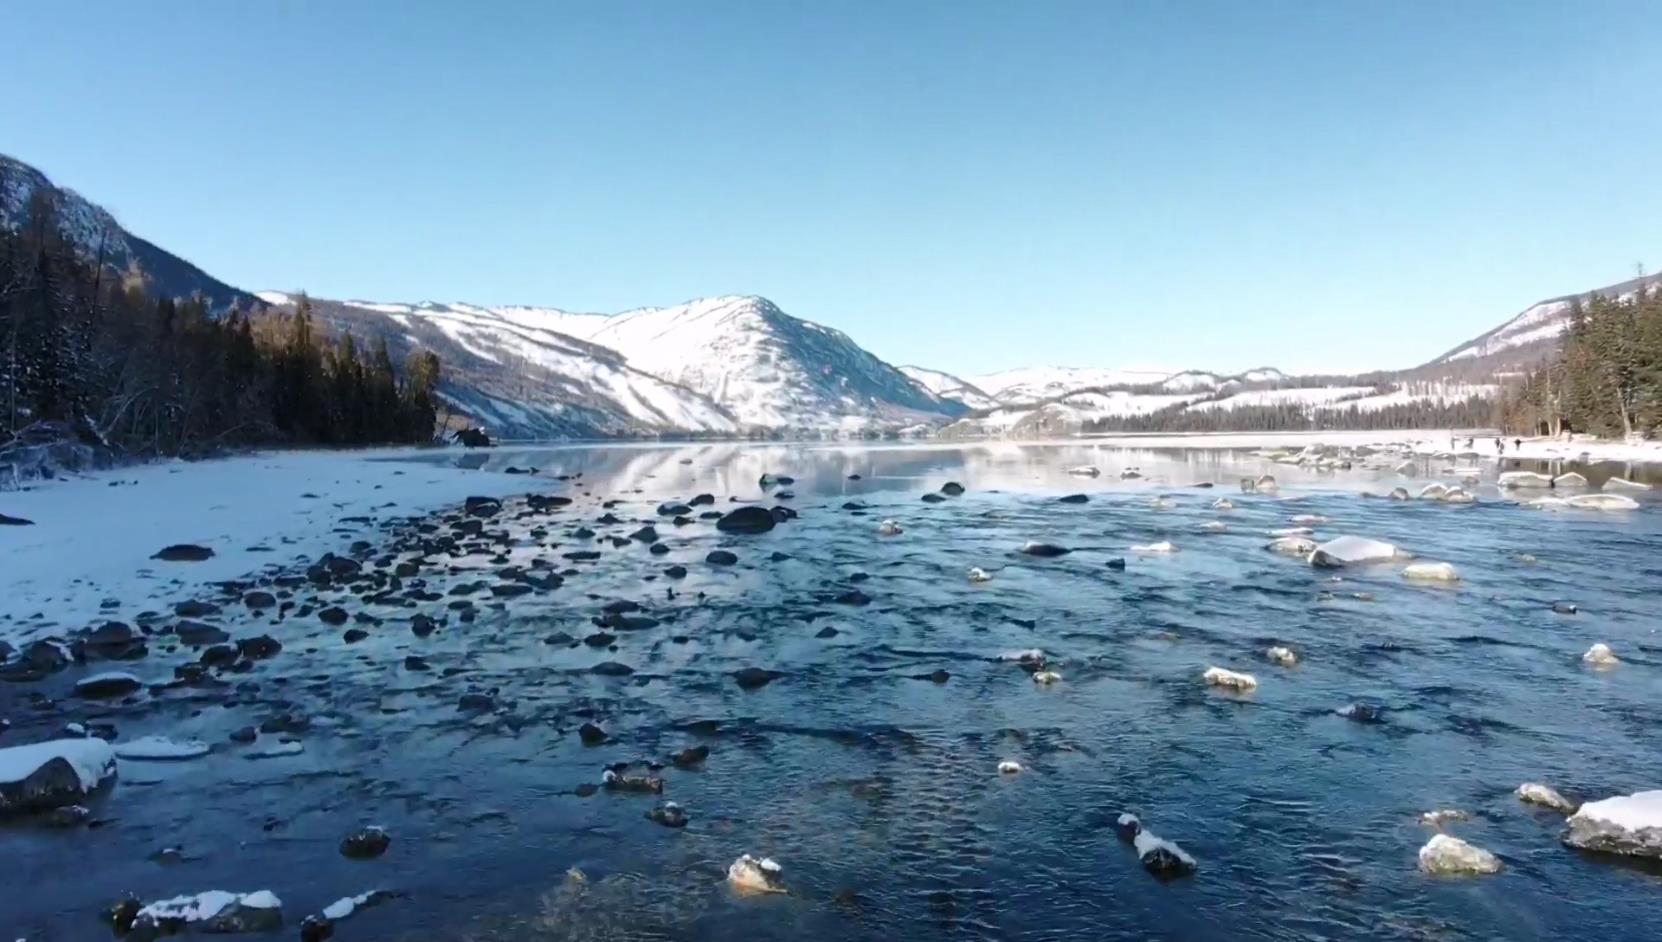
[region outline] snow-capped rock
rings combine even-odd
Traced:
[[[983,583],[991,581],[992,576],[983,569],[979,567],[971,567],[968,573],[968,581],[972,583]]]
[[[998,765],[997,770],[1000,774],[1007,775],[1020,774],[1023,770],[1023,766],[1018,762],[1011,760],[1003,760]]]
[[[1504,489],[1529,488],[1543,488],[1550,487],[1553,480],[1550,476],[1530,471],[1508,471],[1500,474],[1497,480],[1497,485]]]
[[[1330,568],[1387,561],[1397,558],[1399,551],[1394,545],[1385,542],[1346,534],[1318,545],[1311,553],[1309,561],[1312,566]]]
[[[1573,814],[1578,807],[1556,790],[1547,785],[1536,783],[1523,783],[1515,790],[1515,794],[1521,802],[1544,806],[1565,814]]]
[[[1305,537],[1289,536],[1276,538],[1265,546],[1266,550],[1284,555],[1303,557],[1308,557],[1316,548],[1317,544],[1312,540]]]
[[[1635,482],[1621,477],[1611,477],[1602,485],[1602,490],[1609,491],[1631,491],[1640,492],[1652,490],[1651,485],[1639,482]]]
[[[1288,667],[1295,666],[1299,660],[1297,654],[1291,649],[1285,646],[1272,646],[1266,652],[1267,659],[1281,666]]]
[[[737,890],[748,893],[786,893],[782,880],[782,866],[770,858],[758,858],[748,854],[744,854],[730,865],[728,872],[728,881]]]
[[[139,910],[134,921],[135,932],[144,928],[172,932],[184,926],[192,926],[206,933],[268,932],[282,925],[281,902],[271,891],[263,890],[243,894],[213,890],[192,895],[176,897],[151,903]]]
[[[886,519],[881,521],[878,527],[878,534],[885,536],[894,536],[899,535],[904,532],[902,526],[896,521],[892,519]]]
[[[0,815],[24,811],[41,810],[79,803],[116,774],[115,751],[106,741],[94,738],[73,738],[0,748]]]
[[[1205,683],[1241,692],[1248,692],[1256,689],[1258,685],[1256,678],[1249,674],[1242,673],[1215,666],[1204,671],[1202,678]]]
[[[1585,803],[1568,821],[1568,831],[1564,838],[1566,843],[1583,849],[1630,855],[1662,858],[1662,790],[1652,790]]]
[[[1620,494],[1606,493],[1595,493],[1574,496],[1566,499],[1564,504],[1573,509],[1611,511],[1627,511],[1640,509],[1639,503],[1631,498]]]
[[[1559,475],[1552,479],[1555,486],[1559,488],[1585,488],[1589,483],[1586,477],[1578,472],[1569,472]]]
[[[1401,574],[1403,578],[1413,581],[1440,582],[1454,582],[1459,581],[1460,577],[1455,567],[1451,564],[1444,562],[1416,562],[1405,567]]]
[[[1432,837],[1418,852],[1418,865],[1422,871],[1434,874],[1488,874],[1498,872],[1501,868],[1501,862],[1494,854],[1470,844],[1464,840],[1440,833]]]
[[[1047,670],[1040,670],[1033,673],[1031,678],[1034,683],[1043,686],[1047,686],[1058,683],[1062,680],[1062,676],[1058,672]]]
[[[1621,662],[1606,643],[1594,643],[1584,654],[1582,659],[1585,664],[1597,668],[1603,668],[1614,667]]]
[[[1169,541],[1159,541],[1154,543],[1133,545],[1129,548],[1131,552],[1152,555],[1169,555],[1177,552],[1177,547]]]
[[[1419,817],[1422,825],[1441,828],[1445,823],[1464,821],[1468,820],[1469,816],[1466,812],[1455,809],[1440,809],[1424,813]]]

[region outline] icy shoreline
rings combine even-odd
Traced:
[[[115,611],[166,610],[207,583],[239,578],[263,568],[344,549],[388,520],[426,513],[475,495],[504,496],[531,488],[526,477],[397,459],[425,453],[415,448],[374,450],[265,452],[197,462],[173,461],[119,468],[41,483],[29,490],[0,493],[0,512],[30,521],[32,525],[0,527],[0,572],[4,573],[0,604],[0,638],[13,643],[84,627],[105,614],[105,600],[118,601]],[[152,558],[163,546],[192,543],[212,549],[213,557],[199,562],[167,562]]]
[[[1074,440],[1117,447],[1234,449],[1299,448],[1313,444],[1341,446],[1407,446],[1416,455],[1427,455],[1475,453],[1480,457],[1532,460],[1585,460],[1601,462],[1662,463],[1662,441],[1616,441],[1576,435],[1572,439],[1524,438],[1521,447],[1515,446],[1516,438],[1504,438],[1505,454],[1498,454],[1494,444],[1494,433],[1463,430],[1348,430],[1338,431],[1237,432],[1117,434],[1081,436]],[[1465,444],[1468,437],[1476,440],[1469,450]],[[1452,436],[1457,447],[1448,447]]]

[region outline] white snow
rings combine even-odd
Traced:
[[[351,916],[358,908],[363,906],[377,895],[379,891],[369,891],[354,896],[344,897],[326,906],[321,912],[324,917],[333,921],[343,920]]]
[[[1572,496],[1566,499],[1565,503],[1569,508],[1608,511],[1627,511],[1640,509],[1639,503],[1633,499],[1620,494],[1598,493]]]
[[[0,783],[10,784],[22,781],[53,760],[62,758],[76,773],[82,792],[90,792],[115,772],[115,753],[109,743],[97,738],[73,738],[0,748]]]
[[[1137,545],[1133,545],[1129,548],[1131,552],[1143,554],[1163,555],[1177,552],[1177,547],[1169,541],[1161,541],[1153,543]]]
[[[199,740],[175,740],[161,736],[153,735],[118,744],[114,747],[116,756],[121,759],[143,761],[172,761],[192,759],[207,755],[212,749],[208,744]]]
[[[156,920],[181,920],[189,924],[212,919],[232,905],[238,905],[251,909],[272,909],[281,907],[281,902],[271,891],[264,890],[243,894],[217,890],[209,890],[201,893],[176,897],[151,903],[139,910],[136,918],[149,917]]]
[[[7,512],[35,521],[35,526],[11,528],[0,545],[0,571],[5,572],[5,591],[0,593],[0,637],[15,642],[112,616],[101,608],[104,598],[118,598],[127,612],[167,608],[213,582],[243,577],[267,565],[288,563],[302,553],[315,558],[327,551],[343,552],[355,536],[336,532],[344,516],[367,516],[376,521],[431,511],[475,495],[502,496],[533,487],[525,477],[387,459],[414,455],[414,450],[349,451],[292,451],[196,462],[162,462],[53,481],[6,495]],[[169,563],[150,559],[161,547],[175,543],[198,543],[214,550],[215,556],[200,563]],[[36,622],[31,615],[45,611],[50,619]],[[273,552],[250,552],[253,546],[267,547]]]
[[[1043,670],[1034,672],[1032,676],[1032,681],[1036,684],[1043,686],[1047,686],[1060,682],[1063,677],[1055,671]]]
[[[1060,367],[1031,367],[1007,370],[968,378],[969,383],[1000,401],[1016,404],[1052,398],[1086,388],[1127,387],[1157,385],[1172,376],[1172,371],[1153,369],[1115,369]]]
[[[1615,666],[1621,662],[1606,643],[1594,643],[1584,654],[1582,658],[1584,663],[1597,668],[1605,668]]]
[[[1295,666],[1298,662],[1297,654],[1286,646],[1272,646],[1266,652],[1266,658],[1275,663],[1285,667]]]
[[[1012,774],[1018,774],[1024,770],[1021,764],[1012,760],[1003,760],[998,764],[997,771],[1001,774],[1009,775]]]
[[[900,371],[934,395],[960,402],[972,409],[985,410],[997,408],[998,401],[972,384],[952,374],[917,366],[900,366]]]
[[[1530,471],[1508,471],[1500,474],[1497,479],[1498,486],[1502,488],[1544,488],[1551,486],[1552,480],[1550,476]]]

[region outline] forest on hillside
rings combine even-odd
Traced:
[[[384,341],[362,350],[349,334],[335,342],[322,335],[304,299],[291,314],[231,310],[218,316],[201,301],[149,297],[136,274],[123,277],[64,238],[55,222],[50,204],[31,206],[28,225],[19,231],[0,230],[0,477],[28,476],[30,454],[55,446],[90,463],[119,457],[198,455],[233,446],[284,444],[348,445],[431,441],[434,435],[439,359],[430,352],[414,351],[401,371],[393,364]]]
[[[1109,417],[1086,423],[1083,431],[1090,433],[1125,432],[1193,432],[1487,428],[1495,424],[1495,402],[1485,397],[1476,394],[1464,399],[1441,402],[1424,399],[1364,410],[1341,401],[1314,407],[1298,402],[1207,409],[1204,403],[1174,405],[1142,415]]]
[[[1501,420],[1506,430],[1520,434],[1556,435],[1568,432],[1595,434],[1610,437],[1655,437],[1662,429],[1662,286],[1641,284],[1632,294],[1617,298],[1594,296],[1585,305],[1577,301],[1569,313],[1569,323],[1556,354],[1508,390],[1501,407]]]

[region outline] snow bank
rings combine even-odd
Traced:
[[[1568,821],[1569,829],[1564,839],[1570,845],[1590,850],[1662,858],[1662,790],[1653,790],[1586,803]]]
[[[16,642],[61,629],[49,623],[27,621],[35,612],[49,612],[58,625],[77,626],[112,614],[100,608],[105,599],[119,599],[124,610],[164,609],[206,583],[239,578],[267,564],[287,562],[293,555],[344,551],[355,535],[337,532],[344,517],[366,517],[374,521],[425,513],[476,495],[506,496],[536,486],[523,477],[392,459],[419,454],[414,448],[344,452],[308,451],[256,454],[212,461],[159,463],[44,483],[34,489],[5,495],[7,511],[35,521],[35,527],[11,527],[0,541],[0,570],[5,573],[5,591],[0,593],[0,638]],[[150,559],[162,546],[185,541],[214,549],[213,558],[196,563],[166,563]],[[257,546],[281,552],[250,551]]]

